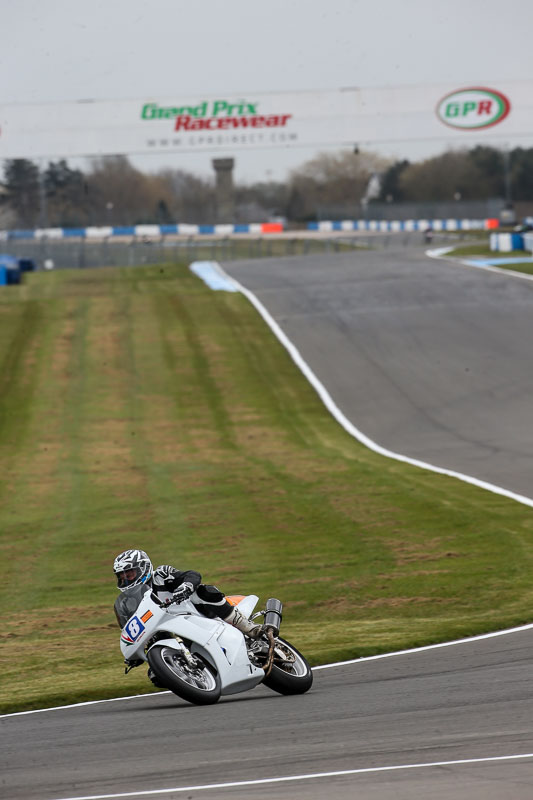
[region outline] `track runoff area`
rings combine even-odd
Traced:
[[[214,290],[235,291],[243,293],[257,310],[317,392],[327,408],[348,433],[373,450],[387,457],[406,462],[421,468],[448,475],[533,507],[532,499],[461,473],[448,470],[389,451],[368,438],[349,421],[335,404],[326,389],[279,326],[256,296],[232,278],[215,262],[194,262],[190,268]],[[73,796],[61,800],[109,800],[117,798],[162,796],[197,791],[207,792],[258,787],[285,784],[290,785],[345,776],[427,770],[432,768],[503,763],[522,763],[533,759],[532,753],[511,753],[503,755],[376,766],[333,771],[313,772],[249,780],[167,787],[151,790]],[[388,659],[396,659],[409,655],[447,648],[463,647],[476,642],[503,637],[532,630],[533,624],[448,642],[368,657],[316,666],[312,671],[317,672]],[[14,713],[0,716],[4,721],[10,718],[111,703],[122,703],[147,697],[153,698],[154,693],[138,695]],[[439,258],[444,252],[427,253]],[[524,278],[523,274],[517,273],[517,277]],[[160,691],[159,695],[172,693]]]

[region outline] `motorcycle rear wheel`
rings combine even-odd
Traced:
[[[279,637],[276,640],[276,648],[282,652],[286,655],[286,660],[276,656],[270,672],[263,680],[263,684],[280,694],[289,695],[306,693],[311,687],[313,682],[313,673],[306,659],[296,648],[287,641]]]
[[[203,705],[216,703],[219,699],[221,694],[221,686],[219,676],[211,666],[197,654],[195,658],[199,666],[195,668],[190,666],[180,651],[170,647],[156,645],[149,650],[147,657],[150,666],[161,683],[182,699],[195,704]]]

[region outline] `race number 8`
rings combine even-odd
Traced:
[[[127,633],[132,640],[135,640],[141,633],[145,628],[137,617],[133,617],[127,625],[126,628]]]

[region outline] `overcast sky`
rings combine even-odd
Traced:
[[[254,0],[39,0],[0,0],[2,15],[2,45],[0,49],[0,104],[98,99],[135,99],[270,91],[446,83],[455,86],[496,84],[508,80],[525,80],[533,78],[533,0],[373,0],[271,0],[267,3]],[[242,180],[281,178],[287,169],[311,157],[312,151],[270,149],[237,154],[236,178]],[[146,171],[169,165],[210,175],[211,154],[152,156],[134,159]],[[420,153],[396,151],[395,156],[426,156],[421,145]]]

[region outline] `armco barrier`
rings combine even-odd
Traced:
[[[421,219],[417,220],[352,220],[309,222],[306,229],[324,232],[343,231],[399,232],[425,231],[429,226],[435,231],[457,231],[488,230],[496,228],[500,225],[497,219],[472,220],[468,219],[457,219],[435,220]]]
[[[32,230],[6,230],[0,231],[0,241],[27,239],[44,239],[48,240],[70,238],[104,239],[115,237],[158,238],[170,235],[226,235],[242,233],[261,234],[282,233],[285,226],[281,223],[267,223],[201,225],[185,223],[158,225],[149,224],[133,226],[92,226],[85,228],[43,228]]]

